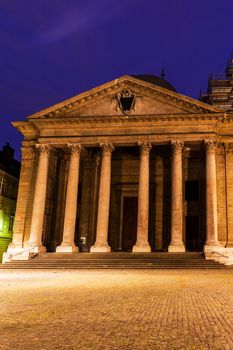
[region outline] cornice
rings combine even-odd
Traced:
[[[225,122],[223,113],[215,114],[209,113],[211,114],[191,114],[155,115],[140,115],[118,116],[92,116],[78,117],[66,118],[40,119],[31,120],[29,124],[32,124],[36,130],[50,128],[56,128],[60,129],[65,127],[66,128],[73,127],[77,125],[85,125],[90,124],[91,126],[94,124],[100,126],[109,125],[139,123],[151,123],[176,122],[187,122],[200,121]]]
[[[36,125],[35,124],[28,121],[21,121],[17,122],[11,122],[12,125],[25,136],[26,140],[28,138],[36,138],[39,136],[39,132]]]
[[[217,108],[212,106],[191,98],[150,83],[142,81],[133,77],[127,75],[87,91],[41,111],[28,117],[28,119],[47,118],[53,118],[71,111],[97,101],[107,96],[111,97],[119,90],[127,87],[138,90],[142,93],[153,95],[153,97],[161,98],[181,108],[195,112],[210,113],[218,113],[221,111]]]

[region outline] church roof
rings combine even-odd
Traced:
[[[176,91],[176,89],[166,80],[160,77],[154,75],[150,75],[146,74],[148,75],[132,75],[130,76],[140,80],[147,82],[148,82],[157,86],[159,86],[163,88],[165,88],[169,90],[177,92]]]
[[[183,112],[206,113],[218,113],[222,111],[217,108],[209,105],[189,97],[176,92],[170,83],[163,79],[152,75],[141,75],[133,76],[126,75],[106,83],[74,96],[61,102],[44,109],[27,117],[27,119],[47,118],[71,111],[85,105],[85,106],[98,100],[98,98],[104,98],[104,96],[111,96],[119,90],[128,86],[132,89],[142,89],[159,97],[168,101],[171,103],[183,108]]]

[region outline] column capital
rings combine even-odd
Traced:
[[[49,154],[50,149],[50,145],[48,144],[36,144],[36,147],[39,153],[39,157],[42,158],[47,158]]]
[[[141,151],[146,154],[149,154],[152,147],[151,143],[147,141],[139,141],[138,144],[140,148]]]
[[[207,151],[213,153],[215,153],[217,147],[216,142],[216,141],[212,139],[213,140],[204,140],[204,143]]]
[[[226,152],[229,153],[233,153],[233,143],[224,143],[224,147]]]
[[[176,152],[177,151],[181,151],[183,150],[184,142],[181,140],[171,140],[171,145],[172,151]]]
[[[33,160],[35,157],[35,152],[34,148],[30,146],[31,147],[22,147],[21,150],[22,156],[22,160]]]
[[[68,143],[67,145],[69,149],[71,155],[75,156],[80,155],[83,148],[81,144],[75,143]]]
[[[100,143],[100,146],[102,149],[104,157],[105,155],[107,156],[111,155],[111,154],[114,150],[115,148],[113,144],[111,143]]]

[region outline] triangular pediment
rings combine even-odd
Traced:
[[[199,101],[170,90],[136,78],[131,76],[125,76],[102,85],[78,95],[28,117],[29,119],[62,117],[63,118],[101,116],[144,115],[166,115],[181,114],[204,113],[217,113],[222,112],[215,107],[206,104]]]

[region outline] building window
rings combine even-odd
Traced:
[[[199,181],[185,181],[185,200],[189,202],[198,201],[199,199]]]
[[[9,221],[9,231],[13,231],[14,217],[14,215],[11,215]]]
[[[5,194],[6,192],[6,183],[4,179],[1,179],[0,182],[0,194]]]

